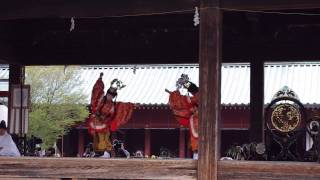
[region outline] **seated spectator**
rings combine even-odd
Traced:
[[[85,158],[91,157],[95,157],[96,155],[96,154],[93,149],[93,144],[91,143],[89,143],[86,147],[85,151],[82,156],[83,157],[87,157]]]
[[[124,144],[120,141],[118,140],[114,140],[113,145],[113,146],[115,153],[115,157],[120,158],[130,158],[130,153],[124,148]]]
[[[1,156],[20,157],[21,156],[16,145],[12,139],[11,135],[7,133],[7,129],[6,124],[4,120],[2,120],[0,124],[0,156]]]
[[[135,158],[144,158],[143,152],[141,150],[137,150],[139,151],[136,151],[134,155],[135,155]]]
[[[104,150],[104,154],[100,157],[103,158],[109,159],[111,156],[109,152],[105,151]]]
[[[46,152],[46,157],[54,157],[55,155],[55,149],[52,147],[50,147]]]

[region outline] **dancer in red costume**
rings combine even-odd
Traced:
[[[199,115],[198,111],[199,93],[199,89],[194,83],[190,82],[188,76],[184,74],[183,73],[177,82],[177,90],[172,92],[166,91],[170,93],[169,102],[170,107],[174,114],[180,125],[189,129],[190,135],[190,144],[191,148],[194,153],[194,158],[197,159],[198,143],[198,123]],[[183,88],[186,88],[188,91],[192,96],[182,95],[181,94],[179,90],[179,89]]]
[[[92,91],[91,104],[91,112],[87,126],[91,135],[93,135],[94,143],[93,145],[96,152],[102,152],[106,151],[110,152],[112,149],[112,144],[110,140],[110,133],[115,131],[122,125],[126,123],[131,117],[134,108],[134,104],[128,103],[116,102],[117,91],[125,87],[122,82],[115,78],[111,83],[110,87],[107,91],[106,95],[104,95],[104,84],[102,80],[103,73],[101,73],[99,78],[96,82],[94,86]]]

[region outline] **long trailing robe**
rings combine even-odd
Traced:
[[[169,104],[172,111],[175,117],[181,126],[189,128],[190,133],[190,137],[191,149],[194,151],[198,150],[198,122],[199,118],[198,113],[198,109],[196,105],[197,103],[197,99],[199,99],[195,96],[191,97],[191,98],[187,96],[181,95],[179,91],[178,90],[176,91],[170,92],[169,100]]]
[[[91,113],[87,124],[89,132],[94,138],[94,144],[95,150],[100,151],[109,151],[112,149],[112,145],[110,141],[110,133],[115,131],[122,125],[128,122],[129,119],[131,118],[134,107],[133,103],[116,102],[115,99],[117,95],[117,90],[126,87],[123,83],[117,79],[114,79],[111,83],[106,95],[104,95],[104,84],[102,80],[103,73],[101,73],[99,78],[96,82],[94,86],[92,91],[91,102]]]
[[[175,117],[181,126],[187,127],[189,129],[190,133],[190,139],[191,147],[192,151],[197,151],[198,149],[198,123],[199,119],[198,106],[199,98],[198,87],[193,83],[189,81],[189,79],[188,75],[184,74],[183,73],[176,83],[177,89],[176,91],[171,92],[167,90],[166,91],[170,94],[169,99],[169,104],[172,111]],[[178,89],[185,88],[194,96],[191,97],[186,95],[182,95]]]

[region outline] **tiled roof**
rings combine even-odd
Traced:
[[[249,104],[250,100],[250,66],[247,64],[224,64],[222,65],[221,74],[221,103],[224,104],[229,105],[227,104],[233,105],[238,104]]]
[[[9,69],[7,65],[1,65],[0,63],[0,79],[9,79]]]
[[[264,100],[265,104],[270,103],[272,98],[276,92],[282,88],[283,86],[287,86],[293,90],[299,96],[300,100],[303,104],[320,104],[320,63],[312,63],[308,62],[300,63],[266,63],[264,68],[265,72],[264,79],[265,82],[264,87],[265,98]],[[250,104],[250,64],[223,64],[222,71],[222,77],[221,102],[224,104]]]
[[[121,101],[145,104],[166,104],[168,101],[168,94],[163,90],[166,88],[170,90],[174,90],[176,81],[182,73],[188,74],[191,80],[198,85],[199,81],[199,69],[198,64],[191,64],[187,65],[163,65],[111,66],[103,66],[99,67],[91,66],[81,68],[83,73],[82,78],[85,83],[85,92],[89,94],[94,83],[100,72],[104,72],[104,81],[106,84],[114,78],[120,78],[127,86],[119,92],[118,100]],[[284,86],[288,86],[296,92],[300,98],[300,101],[305,104],[320,104],[320,63],[265,63],[265,103],[269,103],[276,92]],[[221,75],[221,103],[227,105],[234,105],[249,104],[250,100],[250,64],[223,64]]]
[[[81,66],[81,78],[84,84],[83,85],[84,92],[87,94],[91,94],[92,88],[98,77],[101,72],[104,72],[103,80],[106,86],[109,87],[109,83],[115,78],[117,78],[122,81],[126,86],[125,88],[121,89],[118,93],[117,101],[129,102],[143,104],[168,104],[168,94],[164,89],[174,90],[175,88],[176,81],[180,76],[182,74],[188,74],[190,78],[194,83],[198,85],[199,79],[199,69],[197,65],[139,65],[133,66],[102,66],[98,67],[94,66]]]
[[[275,64],[268,64],[265,68],[265,84],[264,88],[265,96],[265,102],[269,103],[276,91],[277,91],[285,85],[292,89],[299,96],[300,100],[303,104],[320,104],[320,63],[294,63],[288,64],[282,63],[282,64],[279,63]]]
[[[9,73],[9,69],[7,65],[1,65],[0,63],[0,91],[8,91],[8,85]]]
[[[127,86],[123,89],[119,91],[117,101],[130,102],[144,104],[167,104],[168,100],[168,94],[164,91],[165,89],[174,90],[176,81],[182,73],[188,74],[192,82],[198,85],[199,81],[199,69],[198,64],[188,64],[186,65],[134,65],[112,66],[81,66],[80,71],[83,91],[90,97],[92,88],[100,73],[104,73],[103,79],[107,88],[112,79],[117,78],[123,81]],[[320,104],[320,63],[267,63],[265,66],[265,103],[269,103],[276,92],[285,85],[289,87],[295,91],[299,97],[301,102],[305,104]],[[234,105],[249,104],[250,100],[250,64],[223,64],[221,75],[221,103],[227,105]],[[5,74],[4,78],[8,76],[8,68],[0,68],[0,75]]]

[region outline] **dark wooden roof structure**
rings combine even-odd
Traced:
[[[162,1],[157,3],[144,0],[134,3],[130,1],[113,2],[99,1],[92,2],[84,1],[54,1],[46,0],[39,2],[33,1],[29,2],[19,2],[13,1],[2,2],[0,13],[0,58],[2,62],[30,65],[57,64],[111,64],[162,63],[191,63],[198,62],[199,56],[199,27],[193,27],[193,9],[198,3],[191,0]],[[299,60],[319,57],[320,48],[316,45],[320,39],[317,33],[320,27],[319,22],[320,16],[296,15],[288,15],[273,13],[260,13],[253,11],[267,9],[271,11],[307,13],[319,13],[316,1],[295,4],[290,1],[281,3],[276,1],[261,3],[255,2],[252,6],[250,1],[239,1],[229,0],[220,4],[223,9],[223,19],[222,58],[223,62],[232,61],[247,61],[252,58],[256,60],[264,59],[281,60]],[[70,32],[70,17],[75,17],[75,30]],[[238,11],[233,9],[248,9],[254,12]],[[304,7],[312,7],[313,9],[303,10]],[[286,3],[291,4],[285,8]],[[214,4],[210,9],[214,10]]]
[[[254,179],[261,178],[286,179],[303,178],[320,179],[319,166],[311,163],[293,163],[289,165],[275,162],[219,162],[220,92],[220,62],[233,62],[250,61],[251,65],[251,85],[251,117],[250,138],[257,141],[261,141],[263,137],[263,78],[263,61],[276,61],[320,59],[319,33],[320,23],[320,0],[314,0],[204,0],[199,2],[191,0],[164,0],[160,1],[136,0],[107,1],[103,0],[90,1],[84,0],[53,0],[31,1],[6,0],[1,2],[0,9],[0,57],[1,63],[11,63],[10,83],[19,83],[22,72],[20,65],[91,64],[189,63],[200,62],[200,90],[201,96],[199,133],[199,161],[177,161],[170,165],[170,171],[163,167],[172,162],[161,163],[150,161],[144,161],[141,167],[143,171],[136,171],[118,176],[109,169],[122,167],[137,170],[137,161],[110,161],[108,168],[108,178],[131,178],[141,174],[141,179],[154,179],[168,178],[161,172],[170,172],[170,179],[195,179],[203,180],[214,179]],[[31,168],[25,168],[30,163],[30,159],[21,159],[9,170],[0,171],[0,177],[51,177],[55,172],[57,177],[72,178],[78,174],[58,174],[59,168],[50,168],[50,173],[45,171],[50,165],[62,167],[59,160],[51,159],[33,161],[41,173],[33,172]],[[79,173],[87,168],[95,169],[95,165],[101,165],[99,161],[77,160],[77,164],[86,163],[93,165],[76,167]],[[192,25],[194,6],[200,6],[200,24],[197,28]],[[75,29],[70,33],[70,17],[75,18]],[[15,160],[5,159],[7,164],[13,164]],[[188,162],[188,170],[180,167]],[[92,178],[102,178],[96,174],[92,174]],[[40,163],[45,160],[45,167]],[[70,172],[76,170],[68,167]],[[151,176],[152,171],[157,173]]]

